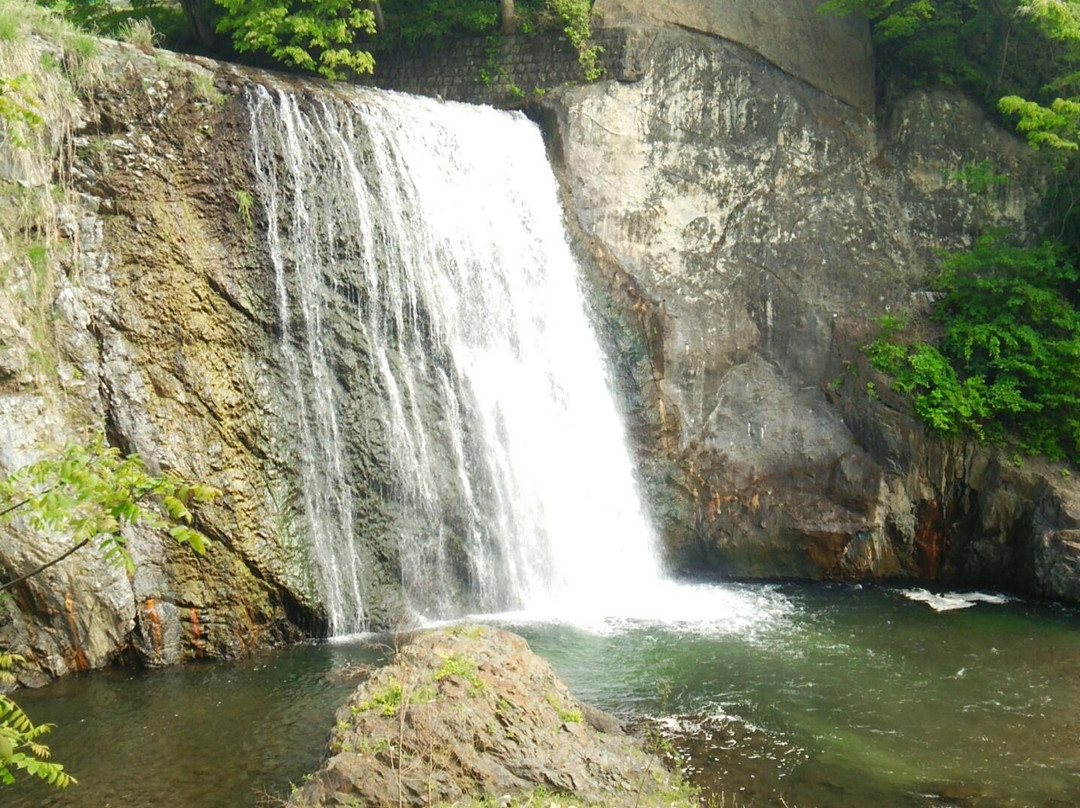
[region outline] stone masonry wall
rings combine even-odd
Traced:
[[[511,108],[564,84],[585,81],[576,52],[560,33],[546,33],[529,36],[497,37],[475,37],[451,41],[432,49],[406,49],[378,57],[375,75],[363,83],[382,88],[450,100]],[[598,63],[605,71],[604,78],[625,81],[634,79],[632,61],[627,56],[630,32],[620,29],[598,31],[593,40],[604,49]]]

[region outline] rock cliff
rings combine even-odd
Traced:
[[[573,226],[594,280],[629,401],[646,485],[675,566],[747,577],[848,578],[916,577],[944,582],[990,582],[1059,596],[1067,590],[1061,577],[1076,561],[1071,509],[1075,483],[1035,464],[1025,472],[992,451],[935,441],[904,413],[905,405],[869,372],[859,353],[880,315],[926,311],[936,250],[963,248],[978,233],[999,227],[1030,235],[1036,226],[1042,176],[1023,143],[988,120],[972,101],[951,92],[919,90],[902,99],[881,119],[869,117],[856,98],[819,79],[815,87],[790,70],[813,73],[806,60],[787,71],[731,40],[667,27],[639,28],[629,49],[638,80],[566,88],[545,99],[545,112]],[[985,159],[1011,180],[991,194],[971,195],[949,175]],[[689,25],[679,4],[679,25],[723,34],[722,20]]]
[[[808,17],[797,48],[762,31],[792,31],[742,3],[660,5],[643,18],[629,2],[605,4],[609,24],[625,23],[619,79],[549,91],[539,106],[564,188],[568,227],[583,261],[628,409],[646,491],[675,568],[751,577],[850,578],[908,577],[989,582],[1065,598],[1080,598],[1080,509],[1075,481],[1035,462],[1020,466],[996,452],[930,439],[858,354],[878,315],[925,307],[936,248],[959,248],[990,227],[1033,233],[1042,178],[1025,146],[956,93],[917,90],[879,118],[870,115],[866,30]],[[227,66],[106,44],[93,74],[74,70],[55,46],[28,37],[17,57],[56,92],[53,125],[36,156],[4,150],[0,166],[6,208],[1,251],[6,293],[0,296],[0,471],[8,471],[97,430],[157,470],[173,469],[221,487],[225,496],[197,513],[198,526],[215,541],[202,561],[141,531],[129,536],[137,570],[132,577],[86,552],[19,586],[0,605],[0,645],[27,655],[24,682],[101,666],[122,656],[155,665],[204,656],[231,656],[326,627],[296,513],[299,470],[284,385],[273,277],[252,163],[249,114],[240,97],[251,76]],[[352,440],[349,479],[364,479],[362,532],[369,538],[372,625],[393,625],[405,612],[382,461]],[[3,528],[0,532],[0,574],[9,579],[62,552],[65,539]],[[989,159],[1011,182],[974,196],[947,178],[964,165]],[[335,374],[353,374],[352,359],[335,354]],[[363,417],[367,392],[354,385],[355,415]]]
[[[47,455],[53,448],[103,430],[113,444],[143,457],[153,471],[171,469],[222,488],[223,498],[197,513],[198,527],[214,541],[201,560],[154,534],[136,529],[128,538],[136,570],[132,577],[87,550],[17,586],[0,604],[0,645],[24,654],[23,682],[102,666],[123,655],[153,666],[197,657],[229,657],[301,635],[298,626],[317,627],[320,618],[284,514],[288,469],[276,437],[281,431],[268,390],[276,370],[271,359],[272,324],[264,315],[272,288],[260,265],[256,238],[237,211],[236,190],[247,187],[246,128],[241,108],[214,89],[210,71],[166,54],[150,55],[128,47],[104,44],[81,88],[71,85],[50,116],[68,127],[27,153],[41,164],[36,173],[13,167],[3,179],[5,195],[46,200],[53,206],[35,212],[37,226],[55,227],[37,261],[14,226],[5,230],[7,288],[4,296],[0,383],[0,468],[8,471]],[[11,579],[66,550],[66,539],[16,529],[0,529],[0,573]],[[29,63],[48,64],[55,45],[28,37]],[[37,79],[61,85],[76,79],[58,69]]]

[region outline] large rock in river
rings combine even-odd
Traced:
[[[354,805],[431,805],[495,797],[502,805],[537,796],[538,789],[569,795],[581,801],[615,806],[688,805],[688,797],[656,758],[646,753],[638,740],[623,733],[615,719],[579,703],[548,663],[532,653],[523,639],[507,632],[483,627],[459,628],[419,635],[397,653],[395,661],[361,685],[338,712],[326,762],[287,803],[295,808]]]

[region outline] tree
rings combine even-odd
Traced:
[[[197,42],[204,47],[213,50],[218,44],[215,17],[214,0],[180,0],[180,4],[193,34]]]
[[[1046,88],[1054,97],[1045,105],[1013,95],[1003,97],[999,102],[999,109],[1005,114],[1018,118],[1017,130],[1025,134],[1034,148],[1047,147],[1063,152],[1076,152],[1080,146],[1080,72],[1074,69],[1080,61],[1080,3],[1075,0],[1024,0],[1017,12],[1034,21],[1046,37],[1064,48],[1070,68],[1068,74],[1056,77]]]
[[[931,344],[903,336],[903,322],[887,318],[878,339],[865,348],[875,369],[893,376],[893,389],[910,397],[915,411],[932,430],[951,436],[964,432],[993,443],[1012,436],[1022,450],[1080,463],[1080,276],[1075,258],[1080,255],[1080,230],[1077,226],[1080,132],[1080,0],[828,0],[820,6],[823,11],[862,13],[871,21],[880,58],[895,81],[955,85],[967,89],[1015,124],[1033,147],[1051,156],[1052,177],[1045,203],[1048,240],[1041,246],[1011,246],[999,237],[983,236],[971,249],[948,256],[934,285],[943,293],[933,312],[941,333]],[[961,174],[994,176],[990,162],[967,167]],[[971,193],[980,189],[965,181]]]
[[[1080,73],[1080,0],[825,0],[818,9],[827,13],[860,13],[870,21],[882,61],[912,81],[959,85],[997,107],[1004,115],[1020,117],[1019,127],[1033,145],[1075,150],[1080,122]]]
[[[122,528],[140,524],[165,531],[174,541],[203,555],[209,540],[193,526],[192,503],[214,500],[221,493],[211,486],[188,481],[169,471],[160,476],[149,475],[144,463],[135,455],[124,456],[99,434],[89,444],[70,444],[56,458],[27,465],[0,483],[0,524],[18,519],[40,534],[66,534],[72,545],[63,553],[36,568],[0,584],[0,593],[46,570],[93,542],[109,563],[123,564],[130,573],[134,570]],[[11,698],[0,694],[0,786],[14,783],[14,771],[22,770],[61,788],[75,782],[60,765],[49,761],[49,750],[38,739],[49,731],[50,725],[35,726]],[[12,667],[23,660],[19,655],[0,652],[0,685],[13,684]]]
[[[516,16],[514,0],[499,0],[500,16],[500,29],[502,34],[509,35],[517,33],[519,28],[519,24]]]
[[[376,33],[375,12],[369,7],[363,7],[351,0],[214,0],[224,11],[217,23],[218,33],[231,33],[233,46],[239,53],[264,52],[285,65],[317,73],[329,79],[345,79],[345,68],[361,74],[374,72],[374,60],[370,53],[353,49],[353,44],[359,36]]]

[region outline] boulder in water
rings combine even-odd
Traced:
[[[287,803],[294,808],[348,805],[431,805],[493,799],[501,805],[530,802],[554,793],[580,801],[615,806],[690,805],[690,794],[638,740],[623,733],[616,720],[579,703],[548,663],[531,652],[522,637],[488,627],[460,627],[416,636],[398,652],[393,663],[362,683],[339,711],[329,744],[330,758]]]

